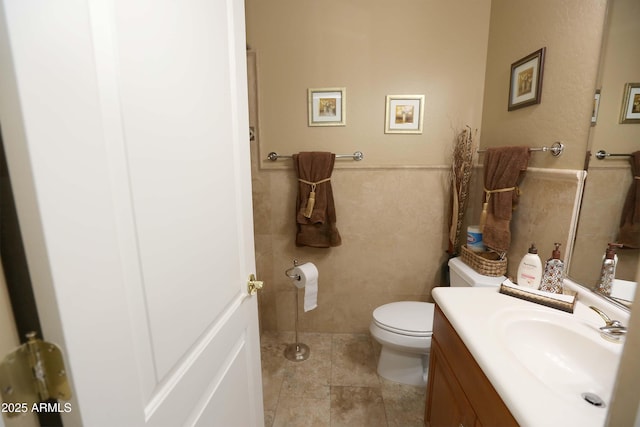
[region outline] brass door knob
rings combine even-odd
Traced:
[[[250,295],[254,295],[258,292],[257,291],[263,288],[264,283],[261,281],[256,280],[256,278],[254,274],[249,275],[248,286],[248,292]]]

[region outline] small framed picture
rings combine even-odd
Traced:
[[[346,103],[346,88],[322,88],[320,89],[308,89],[308,126],[345,126],[346,122],[345,115],[346,111],[345,107]]]
[[[636,123],[640,123],[640,83],[627,83],[625,87],[620,119],[620,123],[625,124]]]
[[[594,99],[593,108],[592,112],[591,125],[594,126],[596,125],[599,107],[600,97],[600,89],[599,89],[595,91]]]
[[[509,111],[540,103],[542,87],[544,61],[546,46],[539,50],[517,61],[511,65],[511,72],[508,109]]]
[[[385,125],[385,133],[390,134],[422,134],[423,130],[423,121],[424,95],[386,95],[386,102]]]

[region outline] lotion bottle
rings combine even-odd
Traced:
[[[616,266],[617,261],[616,248],[623,246],[615,243],[609,243],[602,264],[600,276],[596,290],[603,295],[608,296],[611,294],[611,290],[615,276]]]
[[[540,290],[552,293],[556,293],[560,294],[563,293],[564,263],[560,258],[561,254],[559,248],[561,244],[559,243],[554,243],[555,247],[552,253],[551,258],[547,260],[544,271],[540,287]]]
[[[519,265],[517,275],[517,283],[518,285],[535,289],[539,289],[542,277],[542,263],[540,258],[538,255],[538,251],[533,242],[526,255],[522,259]]]

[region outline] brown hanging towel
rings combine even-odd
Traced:
[[[298,192],[296,204],[296,245],[324,248],[341,245],[341,238],[336,226],[336,214],[331,183],[331,177],[335,160],[335,154],[326,152],[302,152],[293,156],[293,164],[298,180]]]
[[[640,248],[640,151],[633,152],[630,157],[631,169],[634,178],[631,184],[626,197],[621,217],[618,243],[628,248]]]
[[[509,249],[511,240],[510,223],[513,210],[517,204],[519,196],[518,184],[527,168],[530,152],[528,147],[499,147],[488,149],[485,157],[484,174],[484,201],[480,224],[483,234],[483,242],[490,249],[500,252],[505,252]]]

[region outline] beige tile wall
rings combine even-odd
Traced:
[[[295,289],[284,273],[292,264],[293,259],[316,264],[320,275],[318,308],[305,314],[302,309],[303,292],[299,294],[299,331],[359,333],[367,331],[373,310],[383,303],[405,300],[431,301],[430,290],[441,284],[441,268],[447,257],[447,220],[449,209],[449,172],[447,168],[347,169],[334,170],[332,178],[338,220],[337,225],[343,240],[342,246],[327,249],[296,247],[294,243],[295,233],[294,210],[297,187],[293,170],[259,170],[254,163],[254,211],[258,276],[267,283],[259,298],[261,326],[263,330],[289,331],[294,329],[295,313]],[[538,243],[542,259],[549,258],[554,241],[562,242],[564,249],[571,238],[571,224],[579,183],[575,172],[531,169],[523,180],[521,201],[512,223],[512,249],[509,253],[509,274],[515,276],[520,259],[531,241]],[[482,168],[475,168],[472,189],[472,197],[466,223],[474,222],[481,210]],[[461,243],[467,237],[463,232]]]
[[[332,184],[336,201],[337,223],[343,242],[341,246],[325,249],[294,246],[295,221],[293,216],[297,187],[293,171],[254,171],[255,230],[258,274],[267,284],[260,297],[261,327],[266,330],[292,330],[294,326],[295,289],[284,273],[292,264],[293,258],[303,262],[313,262],[320,270],[318,308],[307,313],[302,312],[302,292],[300,292],[299,330],[321,332],[367,332],[374,307],[389,302],[403,300],[430,300],[430,289],[440,284],[441,267],[446,258],[446,234],[447,226],[444,211],[448,203],[448,170],[435,168],[431,169],[389,169],[335,170],[332,176]]]

